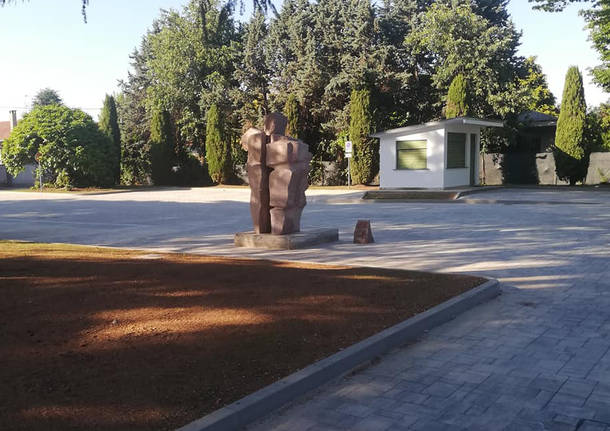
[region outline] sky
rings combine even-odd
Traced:
[[[87,10],[88,22],[84,24],[80,9],[81,0],[29,0],[24,2],[19,1],[0,9],[0,36],[2,51],[0,58],[0,121],[7,121],[9,109],[17,109],[20,115],[28,109],[32,98],[38,90],[47,87],[57,90],[67,106],[83,109],[97,119],[105,94],[118,92],[118,80],[126,78],[130,65],[129,56],[159,13],[160,9],[181,9],[188,0],[91,0]],[[578,14],[579,5],[570,6],[565,12],[555,14],[533,11],[527,0],[511,0],[509,10],[516,27],[522,31],[520,54],[525,56],[536,55],[547,77],[551,90],[560,101],[566,71],[571,64],[579,66],[585,78],[585,90],[588,107],[607,101],[608,95],[592,84],[587,70],[599,63],[597,53],[591,48],[584,22]]]

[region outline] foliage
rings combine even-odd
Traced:
[[[445,113],[445,117],[448,119],[468,115],[468,97],[467,82],[462,74],[458,74],[453,80],[448,91]]]
[[[516,50],[519,43],[519,35],[513,24],[495,10],[489,10],[499,20],[493,21],[477,13],[471,2],[454,0],[446,2],[435,2],[423,13],[418,16],[414,28],[406,38],[405,43],[409,44],[413,55],[427,57],[425,71],[431,75],[432,83],[436,88],[445,92],[456,75],[462,74],[471,88],[469,106],[472,115],[480,117],[503,117],[516,109],[511,98],[511,85],[517,77],[518,61]]]
[[[542,71],[541,67],[536,62],[536,57],[528,57],[523,64],[524,76],[518,79],[515,90],[519,93],[519,97],[523,106],[521,110],[534,111],[556,116],[558,115],[558,110],[556,106],[556,99],[548,87],[546,77]]]
[[[603,104],[587,113],[586,122],[586,129],[585,136],[586,148],[593,152],[610,152],[610,105],[606,104]]]
[[[26,164],[35,163],[35,155],[39,155],[39,167],[43,172],[46,179],[58,186],[108,186],[113,184],[113,166],[115,161],[111,143],[108,137],[100,131],[97,125],[90,116],[78,109],[72,109],[59,105],[36,106],[24,117],[4,143],[2,150],[2,159],[10,174],[16,175],[24,169]]]
[[[284,113],[288,120],[287,135],[297,139],[299,138],[300,117],[299,108],[299,102],[294,94],[289,95],[284,108]]]
[[[175,160],[175,143],[170,116],[167,111],[157,111],[152,116],[150,128],[151,177],[154,185],[173,185],[172,172]]]
[[[114,173],[114,183],[119,185],[120,181],[121,153],[121,139],[116,102],[113,96],[109,95],[106,95],[98,123],[101,131],[107,135],[112,142],[115,162]]]
[[[586,176],[586,158],[585,143],[586,121],[586,107],[582,77],[577,67],[573,66],[567,71],[559,118],[557,125],[555,144],[555,155],[557,176],[563,180],[568,180],[572,186]]]
[[[297,119],[297,126],[291,125],[289,133],[308,143],[316,161],[342,161],[343,154],[330,146],[350,130],[350,96],[352,89],[368,89],[369,131],[405,126],[441,118],[451,81],[460,73],[469,85],[469,115],[509,120],[533,105],[546,108],[551,95],[538,65],[516,55],[520,36],[509,19],[506,0],[408,0],[375,2],[371,0],[285,0],[277,14],[266,14],[264,9],[255,9],[248,22],[238,23],[232,14],[239,2],[222,0],[191,0],[181,11],[163,11],[132,56],[132,70],[121,86],[123,97],[119,105],[123,152],[123,181],[144,181],[150,156],[150,119],[155,112],[166,111],[175,130],[175,165],[179,173],[192,156],[200,160],[208,159],[206,114],[214,104],[222,121],[222,137],[234,173],[241,169],[245,155],[236,143],[245,128],[260,125],[264,114],[271,111],[284,111],[292,119]],[[495,133],[483,144],[503,146],[510,140],[510,134]]]
[[[57,91],[50,88],[45,88],[40,90],[39,90],[32,100],[32,106],[34,107],[38,106],[59,105],[63,104],[63,102]]]
[[[352,179],[355,184],[369,184],[374,178],[378,171],[378,155],[375,141],[369,137],[371,130],[370,91],[363,88],[363,90],[352,90],[350,100],[350,120],[349,135],[353,145],[353,157],[351,165],[351,175]]]
[[[231,174],[230,170],[231,166],[230,155],[230,149],[222,135],[222,128],[218,108],[214,103],[208,111],[206,115],[206,156],[209,174],[213,181],[217,183],[226,183]]]

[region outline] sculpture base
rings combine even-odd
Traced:
[[[257,234],[253,232],[246,232],[236,233],[234,237],[234,244],[238,247],[244,247],[268,249],[281,250],[288,250],[305,248],[320,244],[339,241],[338,229],[316,229],[314,230],[303,231],[296,233],[283,235],[263,234]]]

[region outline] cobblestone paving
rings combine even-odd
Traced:
[[[479,274],[497,278],[502,282],[503,295],[426,334],[419,342],[385,355],[379,363],[340,381],[332,383],[254,426],[251,430],[395,430],[610,430],[610,192],[499,190],[475,196],[512,204],[464,204],[406,203],[358,204],[352,196],[334,192],[312,192],[303,220],[305,227],[339,226],[343,241],[321,249],[284,252],[238,250],[231,246],[232,233],[249,228],[246,190],[161,191],[73,197],[0,192],[0,238],[81,243],[212,254],[339,263]],[[356,219],[371,219],[377,244],[356,247],[349,241]]]

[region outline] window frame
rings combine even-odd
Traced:
[[[415,171],[419,171],[428,170],[428,139],[404,139],[400,140],[395,140],[395,169],[398,170]],[[408,152],[421,152],[423,149],[425,156],[425,167],[418,168],[400,167],[400,159],[399,155],[401,151]],[[423,148],[422,146],[413,148],[399,148],[400,144],[405,144],[408,143],[422,143],[424,144]]]
[[[447,170],[452,169],[465,169],[469,167],[467,162],[467,151],[468,137],[468,133],[462,132],[447,132],[446,145],[445,165]],[[463,161],[463,165],[450,165],[450,161],[454,161],[450,157],[450,136],[452,135],[463,136],[463,142],[461,143],[463,146],[463,159],[458,160]],[[451,145],[456,145],[454,141]]]

